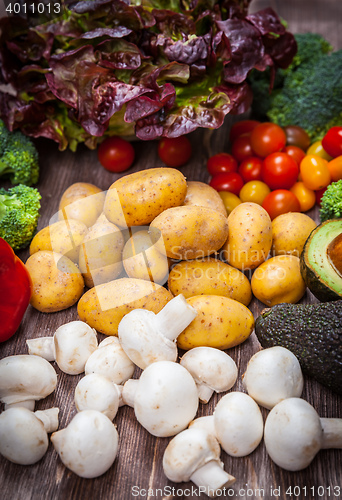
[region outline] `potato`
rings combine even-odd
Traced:
[[[170,272],[168,282],[168,288],[174,296],[180,294],[187,298],[197,295],[216,295],[228,297],[248,306],[252,298],[251,287],[248,278],[239,270],[221,261],[210,257],[202,260],[182,261],[175,265]]]
[[[188,298],[187,301],[191,306],[195,308],[198,314],[190,324],[178,337],[177,342],[179,348],[186,350],[201,346],[207,346],[222,349],[228,349],[244,342],[252,332],[254,327],[254,318],[250,310],[241,303],[227,297],[212,295],[201,295]]]
[[[224,203],[221,197],[216,190],[207,184],[200,182],[192,181],[187,182],[187,193],[183,204],[187,206],[200,206],[204,207],[211,208],[218,211],[227,218],[227,211],[225,207]]]
[[[122,251],[125,243],[123,235],[118,227],[102,218],[90,228],[80,248],[79,255],[79,267],[84,279],[86,286],[90,288],[97,285],[116,279],[121,273],[123,269],[122,258]]]
[[[272,306],[281,303],[296,303],[302,298],[306,290],[306,286],[300,272],[300,259],[292,255],[280,255],[269,259],[258,267],[253,274],[251,282],[252,291],[256,298],[268,306]]]
[[[63,310],[75,304],[82,294],[84,287],[84,281],[78,268],[71,260],[64,256],[55,252],[42,250],[37,252],[30,256],[26,262],[26,266],[31,277],[33,286],[32,289],[31,305],[38,310],[42,312],[55,312]]]
[[[83,222],[88,227],[93,225],[102,212],[105,198],[105,193],[95,185],[87,183],[80,182],[71,185],[63,194],[59,206],[59,212],[58,217],[60,220],[65,219],[73,219]]]
[[[227,237],[228,233],[228,229],[227,218],[215,210],[209,208],[196,206],[180,206],[166,210],[154,219],[149,228],[156,230],[160,230],[162,234],[167,256],[173,259],[190,260],[207,256],[220,249]],[[158,249],[158,243],[161,245],[158,241],[156,244]]]
[[[83,241],[88,229],[85,224],[77,220],[69,219],[68,221],[62,220],[49,225],[38,232],[34,237],[30,245],[30,256],[38,251],[43,250],[53,251],[66,256],[74,262],[78,262],[79,248],[80,245]]]
[[[155,217],[168,208],[181,205],[185,199],[187,187],[185,178],[181,172],[173,168],[154,168],[137,172],[122,177],[115,181],[110,187],[107,193],[104,206],[104,212],[109,221],[121,227],[131,226],[146,225],[150,223]]]
[[[268,256],[272,243],[272,227],[271,220],[267,212],[259,204],[248,202],[239,204],[228,216],[228,224],[229,232],[228,237],[222,249],[222,258],[231,265],[241,270],[249,270],[254,269],[264,262]]]
[[[300,257],[306,240],[311,232],[316,227],[316,223],[308,216],[302,213],[296,212],[291,212],[277,216],[272,222],[273,243],[272,244],[272,254],[277,255],[286,254],[293,255]]]
[[[99,332],[109,335],[117,335],[118,325],[124,315],[137,308],[143,308],[158,313],[173,297],[171,293],[163,287],[152,282],[138,279],[128,278],[122,278],[97,286],[87,291],[81,298],[78,303],[78,314],[81,320],[84,321]]]

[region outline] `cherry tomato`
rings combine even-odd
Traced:
[[[306,186],[310,189],[314,190],[318,190],[326,186],[330,183],[331,179],[329,170],[328,166],[328,162],[319,156],[315,155],[307,155],[302,161],[300,165],[300,171],[302,180]]]
[[[174,138],[170,138],[164,137],[160,139],[158,146],[158,154],[160,158],[167,166],[172,167],[179,167],[183,165],[188,162],[191,157],[192,153],[192,149],[191,144],[188,138],[184,135],[179,137]]]
[[[207,169],[211,176],[217,175],[218,173],[227,172],[236,172],[238,167],[236,159],[232,155],[223,152],[215,155],[209,158],[207,162]]]
[[[231,192],[225,191],[219,191],[219,195],[220,195],[227,211],[227,215],[229,215],[235,207],[242,203],[241,202],[240,198]]]
[[[283,152],[287,154],[296,161],[296,162],[299,168],[300,164],[300,163],[305,156],[307,154],[302,149],[298,147],[293,145],[289,145],[284,147]]]
[[[261,157],[265,157],[275,152],[282,150],[286,144],[286,135],[283,129],[279,126],[273,123],[269,122],[265,122],[259,124],[252,130],[250,139],[251,143],[251,147],[256,154]]]
[[[335,126],[330,128],[323,138],[322,141],[322,145],[324,149],[328,154],[334,158],[338,156],[342,155],[342,126]]]
[[[262,180],[272,189],[289,189],[297,180],[299,172],[299,168],[295,160],[285,153],[281,152],[269,154],[264,160],[262,170]]]
[[[272,220],[279,215],[290,212],[300,212],[300,204],[297,198],[291,191],[283,189],[279,189],[271,192],[264,200],[262,206],[269,214]]]
[[[240,198],[242,202],[253,202],[261,205],[266,197],[271,191],[269,187],[263,182],[259,180],[253,180],[246,183],[242,188],[239,194],[239,198]]]
[[[250,137],[250,133],[245,133],[247,134],[243,134],[236,139],[233,143],[231,148],[231,152],[235,159],[239,162],[241,162],[247,158],[254,155],[254,153],[251,146]]]
[[[329,161],[333,158],[323,149],[322,142],[323,141],[316,141],[307,149],[306,154],[311,154],[319,156],[328,161]]]
[[[236,122],[232,126],[230,131],[230,135],[229,139],[232,144],[237,138],[243,134],[251,132],[260,122],[255,120],[244,120]]]
[[[335,158],[328,162],[328,167],[332,181],[337,181],[341,179],[342,179],[342,155]]]
[[[261,171],[262,173],[262,161],[259,157],[251,156],[241,162],[238,169],[238,172],[242,177],[245,183],[253,180],[261,180],[262,176]]]
[[[315,193],[316,201],[317,205],[321,206],[321,200],[323,195],[327,188],[328,187],[325,187],[319,190],[316,190]]]
[[[315,205],[316,201],[316,197],[314,191],[306,187],[303,182],[296,182],[291,188],[290,190],[297,198],[300,204],[300,208],[301,212],[305,212],[311,209]]]
[[[112,172],[121,172],[127,170],[133,163],[135,155],[134,149],[131,143],[117,136],[112,136],[103,140],[103,142],[99,145],[97,153],[99,161],[104,168]]]
[[[307,150],[310,145],[310,138],[306,131],[302,128],[298,126],[294,125],[291,125],[284,127],[284,129],[286,136],[286,144],[296,146],[303,150]]]
[[[234,172],[227,173],[220,173],[213,177],[212,178],[209,185],[218,191],[228,191],[233,193],[238,196],[240,191],[244,184],[242,178],[238,173]]]

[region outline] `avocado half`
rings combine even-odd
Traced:
[[[325,222],[317,226],[310,234],[304,246],[300,261],[300,267],[302,276],[307,286],[314,295],[322,302],[326,302],[341,299],[342,295],[342,219],[333,219]]]

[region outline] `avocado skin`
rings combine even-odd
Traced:
[[[299,359],[303,372],[315,379],[338,394],[342,394],[342,300],[337,301],[315,304],[302,304],[298,305],[281,303],[263,311],[256,321],[255,326],[255,332],[259,341],[264,348],[275,346],[281,346],[290,350]]]

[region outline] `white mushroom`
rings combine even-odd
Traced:
[[[64,465],[80,477],[87,478],[95,478],[105,473],[112,465],[116,457],[118,446],[118,433],[113,423],[103,414],[95,410],[86,410],[77,413],[67,427],[52,434],[51,439],[52,443]]]
[[[98,373],[92,373],[82,378],[78,383],[75,390],[75,402],[77,411],[91,410],[95,410],[99,411],[105,415],[111,420],[113,420],[117,413],[120,402],[120,392],[117,385],[113,384],[111,380]]]
[[[200,429],[204,430],[210,434],[214,435],[216,438],[216,433],[214,419],[214,415],[208,415],[200,417],[199,417],[195,419],[189,424],[189,428],[193,428]]]
[[[188,304],[183,295],[178,295],[168,302],[158,314],[152,312],[145,309],[137,309],[133,310],[123,317],[118,326],[118,336],[122,346],[126,353],[134,363],[143,370],[153,362],[165,360],[170,361],[176,361],[178,352],[176,344],[176,340],[179,335],[193,320],[197,314],[196,310]]]
[[[22,407],[14,407],[3,412],[0,416],[0,454],[10,461],[22,465],[27,465],[34,464],[42,458],[48,449],[48,438],[47,433],[55,431],[58,427],[58,408],[54,408],[34,413],[26,408]]]
[[[71,375],[75,375],[84,372],[86,362],[90,355],[94,352],[97,347],[97,338],[96,331],[84,322],[80,321],[73,321],[63,325],[58,328],[52,337],[43,337],[27,340],[28,349],[30,355],[40,356],[49,361],[56,361],[57,365],[63,372]]]
[[[282,401],[275,406],[270,412],[265,423],[265,432],[264,439],[267,451],[271,458],[276,464],[284,469],[291,471],[298,471],[307,467],[311,462],[320,449],[337,448],[342,448],[342,419],[334,418],[320,418],[314,408],[307,402],[299,398],[290,398]]]
[[[138,380],[130,380],[126,382],[123,389],[122,397],[124,403],[134,407],[135,414],[137,419],[143,427],[147,429],[152,435],[160,437],[173,436],[186,428],[197,412],[198,406],[198,395],[196,385],[191,375],[185,368],[178,364],[170,361],[159,361],[152,364],[145,369]]]
[[[250,396],[260,405],[268,409],[272,408],[278,403],[286,398],[295,397],[300,397],[302,393],[304,382],[301,368],[298,360],[294,354],[286,348],[279,346],[275,346],[260,351],[253,355],[249,362],[245,373],[243,376],[243,384]]]
[[[199,488],[199,493],[205,493],[211,497],[216,497],[219,491],[222,493],[222,489],[229,486],[235,482],[235,478],[223,470],[223,464],[220,460],[220,446],[214,436],[201,429],[190,428],[181,432],[170,441],[164,453],[163,460],[163,466],[164,472],[168,479],[175,482],[184,482],[193,481]]]
[[[0,360],[0,399],[5,405],[6,409],[14,405],[28,408],[30,410],[34,410],[35,402],[48,396],[55,390],[57,383],[57,375],[53,367],[43,358],[27,355],[12,355],[4,358]]]
[[[97,373],[110,379],[115,384],[122,384],[127,380],[132,377],[135,367],[134,363],[128,357],[121,346],[118,338],[113,336],[105,339],[100,343],[98,347],[91,355],[88,359],[85,366],[85,374]]]
[[[194,348],[185,353],[181,359],[180,364],[186,368],[192,375],[196,383],[198,390],[199,398],[202,403],[208,403],[214,391],[218,393],[227,391],[235,384],[238,373],[237,367],[234,360],[227,354],[223,351],[215,348],[202,346]]]

